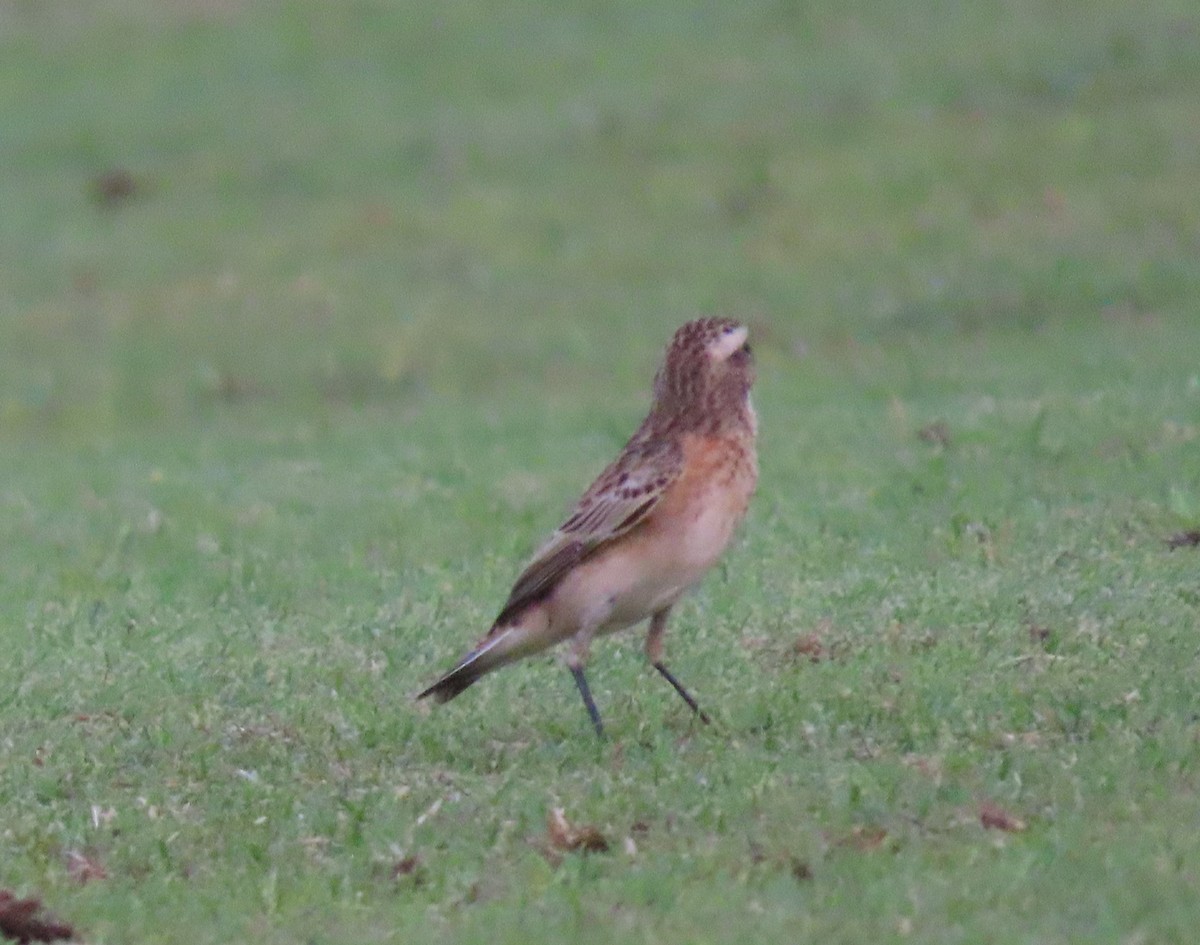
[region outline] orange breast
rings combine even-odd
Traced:
[[[734,530],[743,518],[756,485],[757,469],[752,443],[740,437],[715,437],[689,436],[683,440],[684,461],[682,474],[646,523],[648,530],[658,532],[673,542],[681,562],[702,568],[712,565],[728,543]]]
[[[718,559],[744,515],[757,478],[752,444],[731,438],[690,436],[684,442],[684,466],[680,476],[643,522],[572,571],[556,591],[551,602],[552,623],[558,636],[570,636],[579,626],[592,625],[606,633],[637,622],[672,604],[690,587],[697,583]]]

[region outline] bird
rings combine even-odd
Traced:
[[[597,735],[604,738],[604,727],[584,673],[593,639],[649,620],[644,650],[650,663],[706,725],[710,718],[664,663],[664,637],[671,609],[718,561],[744,517],[757,485],[757,421],[750,395],[756,374],[746,326],[729,318],[709,317],[686,322],[674,332],[653,382],[653,398],[649,412],[613,462],[603,470],[517,578],[490,630],[457,664],[415,698],[448,702],[493,670],[562,643],[570,643],[565,659]]]

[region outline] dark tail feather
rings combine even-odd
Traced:
[[[432,696],[439,703],[444,703],[456,697],[487,673],[513,660],[544,647],[535,636],[531,647],[529,628],[517,624],[504,627],[494,626],[487,636],[451,670],[429,687],[418,695],[417,700]]]
[[[454,699],[474,683],[483,675],[483,671],[474,664],[474,660],[470,657],[416,696],[418,700],[431,696],[439,703],[444,703]]]
[[[500,641],[499,636],[484,640],[482,644],[466,655],[454,668],[417,696],[417,700],[432,696],[439,703],[444,703],[456,697],[486,673],[498,665],[497,654],[492,652]]]

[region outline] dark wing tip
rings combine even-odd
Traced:
[[[588,547],[582,541],[572,541],[559,548],[547,557],[533,561],[518,578],[503,608],[493,624],[489,636],[512,624],[526,608],[543,600],[552,592],[562,578],[588,554]]]

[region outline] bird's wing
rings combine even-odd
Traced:
[[[682,452],[678,443],[671,439],[641,440],[636,435],[612,464],[605,469],[579,500],[569,516],[539,550],[518,578],[496,623],[500,627],[527,605],[544,597],[574,567],[602,546],[628,532],[645,519],[680,475],[682,467]]]

